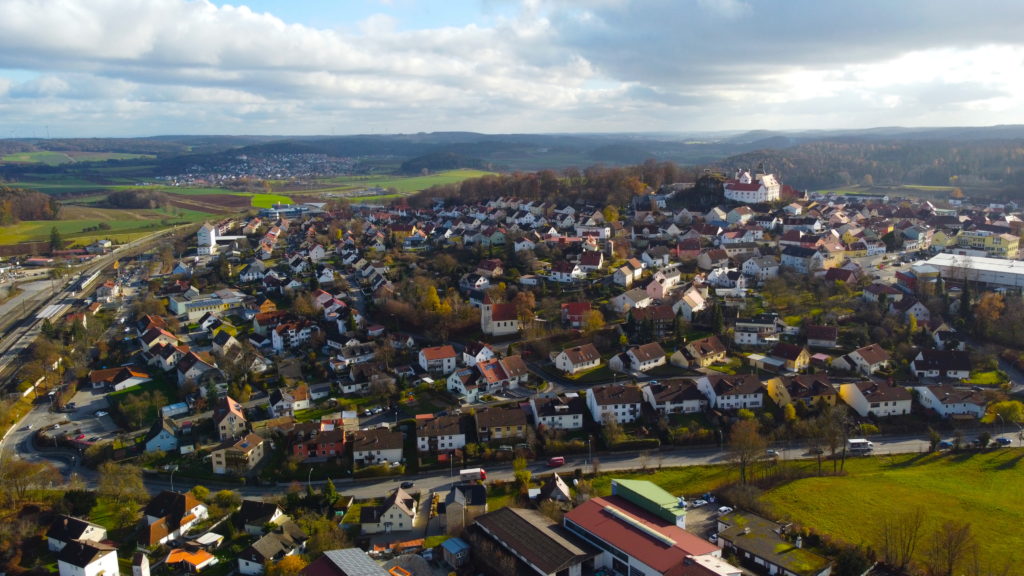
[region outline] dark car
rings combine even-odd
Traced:
[[[999,437],[995,439],[996,443],[1001,446],[1009,446],[1012,442],[1009,438],[1001,437]]]
[[[405,481],[400,484],[400,485],[402,489],[408,489],[413,487],[415,482],[411,481]]]

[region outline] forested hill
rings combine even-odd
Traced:
[[[917,185],[938,186],[974,186],[992,188],[1012,197],[1024,198],[1024,139],[958,141],[946,140],[860,140],[839,138],[801,143],[790,147],[775,149],[767,148],[730,157],[716,164],[719,169],[729,174],[737,167],[754,168],[763,163],[786,183],[799,189],[814,190],[856,184],[883,186]]]

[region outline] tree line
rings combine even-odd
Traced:
[[[52,197],[40,192],[19,188],[0,185],[0,225],[10,225],[25,220],[57,220],[60,210],[60,203]]]

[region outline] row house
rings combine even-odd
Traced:
[[[763,382],[768,394],[780,408],[790,404],[801,403],[807,408],[812,410],[823,405],[835,406],[838,397],[838,393],[826,374],[809,374],[789,377],[785,376],[772,378]]]
[[[345,429],[337,428],[322,431],[320,422],[308,422],[297,425],[292,432],[292,453],[297,460],[303,462],[321,462],[331,458],[344,456],[346,440]]]

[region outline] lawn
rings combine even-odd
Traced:
[[[119,160],[145,158],[155,158],[151,155],[104,152],[71,152],[37,151],[11,154],[3,156],[0,161],[11,163],[38,163],[52,166],[78,162],[100,162],[110,160]]]
[[[262,208],[269,208],[275,204],[291,204],[292,200],[290,197],[281,195],[260,193],[253,195],[251,201],[253,207]]]
[[[965,382],[969,384],[981,386],[999,386],[1008,380],[1007,375],[999,370],[994,370],[992,371],[987,371],[973,372],[970,378]]]
[[[925,535],[929,535],[947,520],[970,522],[983,557],[1008,559],[1019,553],[1016,538],[1007,536],[1018,533],[1020,518],[1024,517],[1024,493],[1006,488],[1021,485],[1023,449],[997,449],[984,452],[972,452],[956,454],[906,455],[888,458],[862,458],[846,461],[848,475],[840,477],[815,477],[798,480],[769,491],[764,497],[778,517],[791,519],[815,530],[854,544],[870,544],[878,548],[879,524],[882,519],[921,508],[926,514]]]

